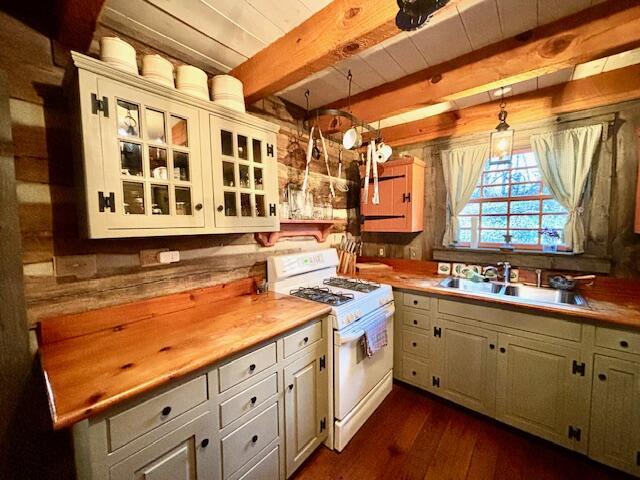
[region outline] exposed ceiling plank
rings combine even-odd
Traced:
[[[87,51],[91,43],[100,13],[106,0],[58,0],[55,4],[55,16],[57,20],[55,38],[62,44],[71,49],[82,51]]]
[[[232,70],[230,74],[243,81],[246,100],[251,103],[265,96],[276,93],[321,70],[387,39],[401,32],[395,25],[395,17],[398,10],[396,1],[382,0],[334,0],[334,1],[264,49]],[[455,1],[452,1],[437,14],[448,9],[455,9]]]
[[[640,6],[636,0],[618,0],[606,2],[551,24],[534,29],[527,35],[523,35],[497,43],[447,62],[434,66],[366,91],[352,97],[351,106],[353,113],[363,120],[369,122],[433,104],[462,98],[495,89],[506,84],[514,84],[595,59],[631,49],[640,45]],[[344,108],[347,104],[347,98],[329,104],[333,108]]]
[[[633,100],[640,98],[640,64],[577,80],[512,97],[508,100],[507,107],[509,113],[508,122],[517,129],[517,125],[582,110]],[[491,131],[496,126],[499,101],[492,102],[434,116],[406,124],[385,128],[381,132],[386,144],[394,146],[405,145],[448,137],[454,137]]]

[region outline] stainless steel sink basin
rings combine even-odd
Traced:
[[[449,277],[439,283],[439,287],[457,290],[463,292],[511,297],[531,302],[553,304],[581,306],[587,306],[585,299],[577,293],[549,288],[542,288],[522,285],[520,284],[508,284],[492,282],[477,283],[464,279]]]

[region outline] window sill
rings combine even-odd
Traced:
[[[470,264],[494,264],[499,261],[508,261],[516,267],[525,268],[539,268],[548,270],[574,271],[607,274],[611,273],[611,262],[610,258],[598,257],[587,254],[575,254],[571,252],[549,252],[522,250],[517,250],[510,252],[505,252],[498,249],[483,248],[473,249],[465,247],[451,248],[440,247],[433,250],[433,260],[438,261],[460,262]]]

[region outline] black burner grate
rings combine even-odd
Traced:
[[[372,282],[365,282],[361,280],[357,279],[351,279],[339,277],[331,277],[323,281],[324,284],[330,286],[337,287],[364,293],[369,293],[374,291],[381,287],[380,285]]]
[[[290,291],[291,295],[310,300],[334,306],[338,306],[348,302],[354,299],[354,294],[345,294],[333,292],[325,287],[302,287]]]

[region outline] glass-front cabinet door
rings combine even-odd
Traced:
[[[277,165],[274,135],[231,121],[211,116],[211,134],[213,161],[214,206],[216,227],[257,227],[265,230],[271,227],[275,229],[278,225],[277,202]]]
[[[111,198],[106,205],[108,214],[104,217],[109,229],[145,229],[200,228],[205,226],[203,183],[197,109],[103,78],[98,78],[98,96],[108,98],[109,114],[100,116],[100,125],[103,157],[104,195]]]

